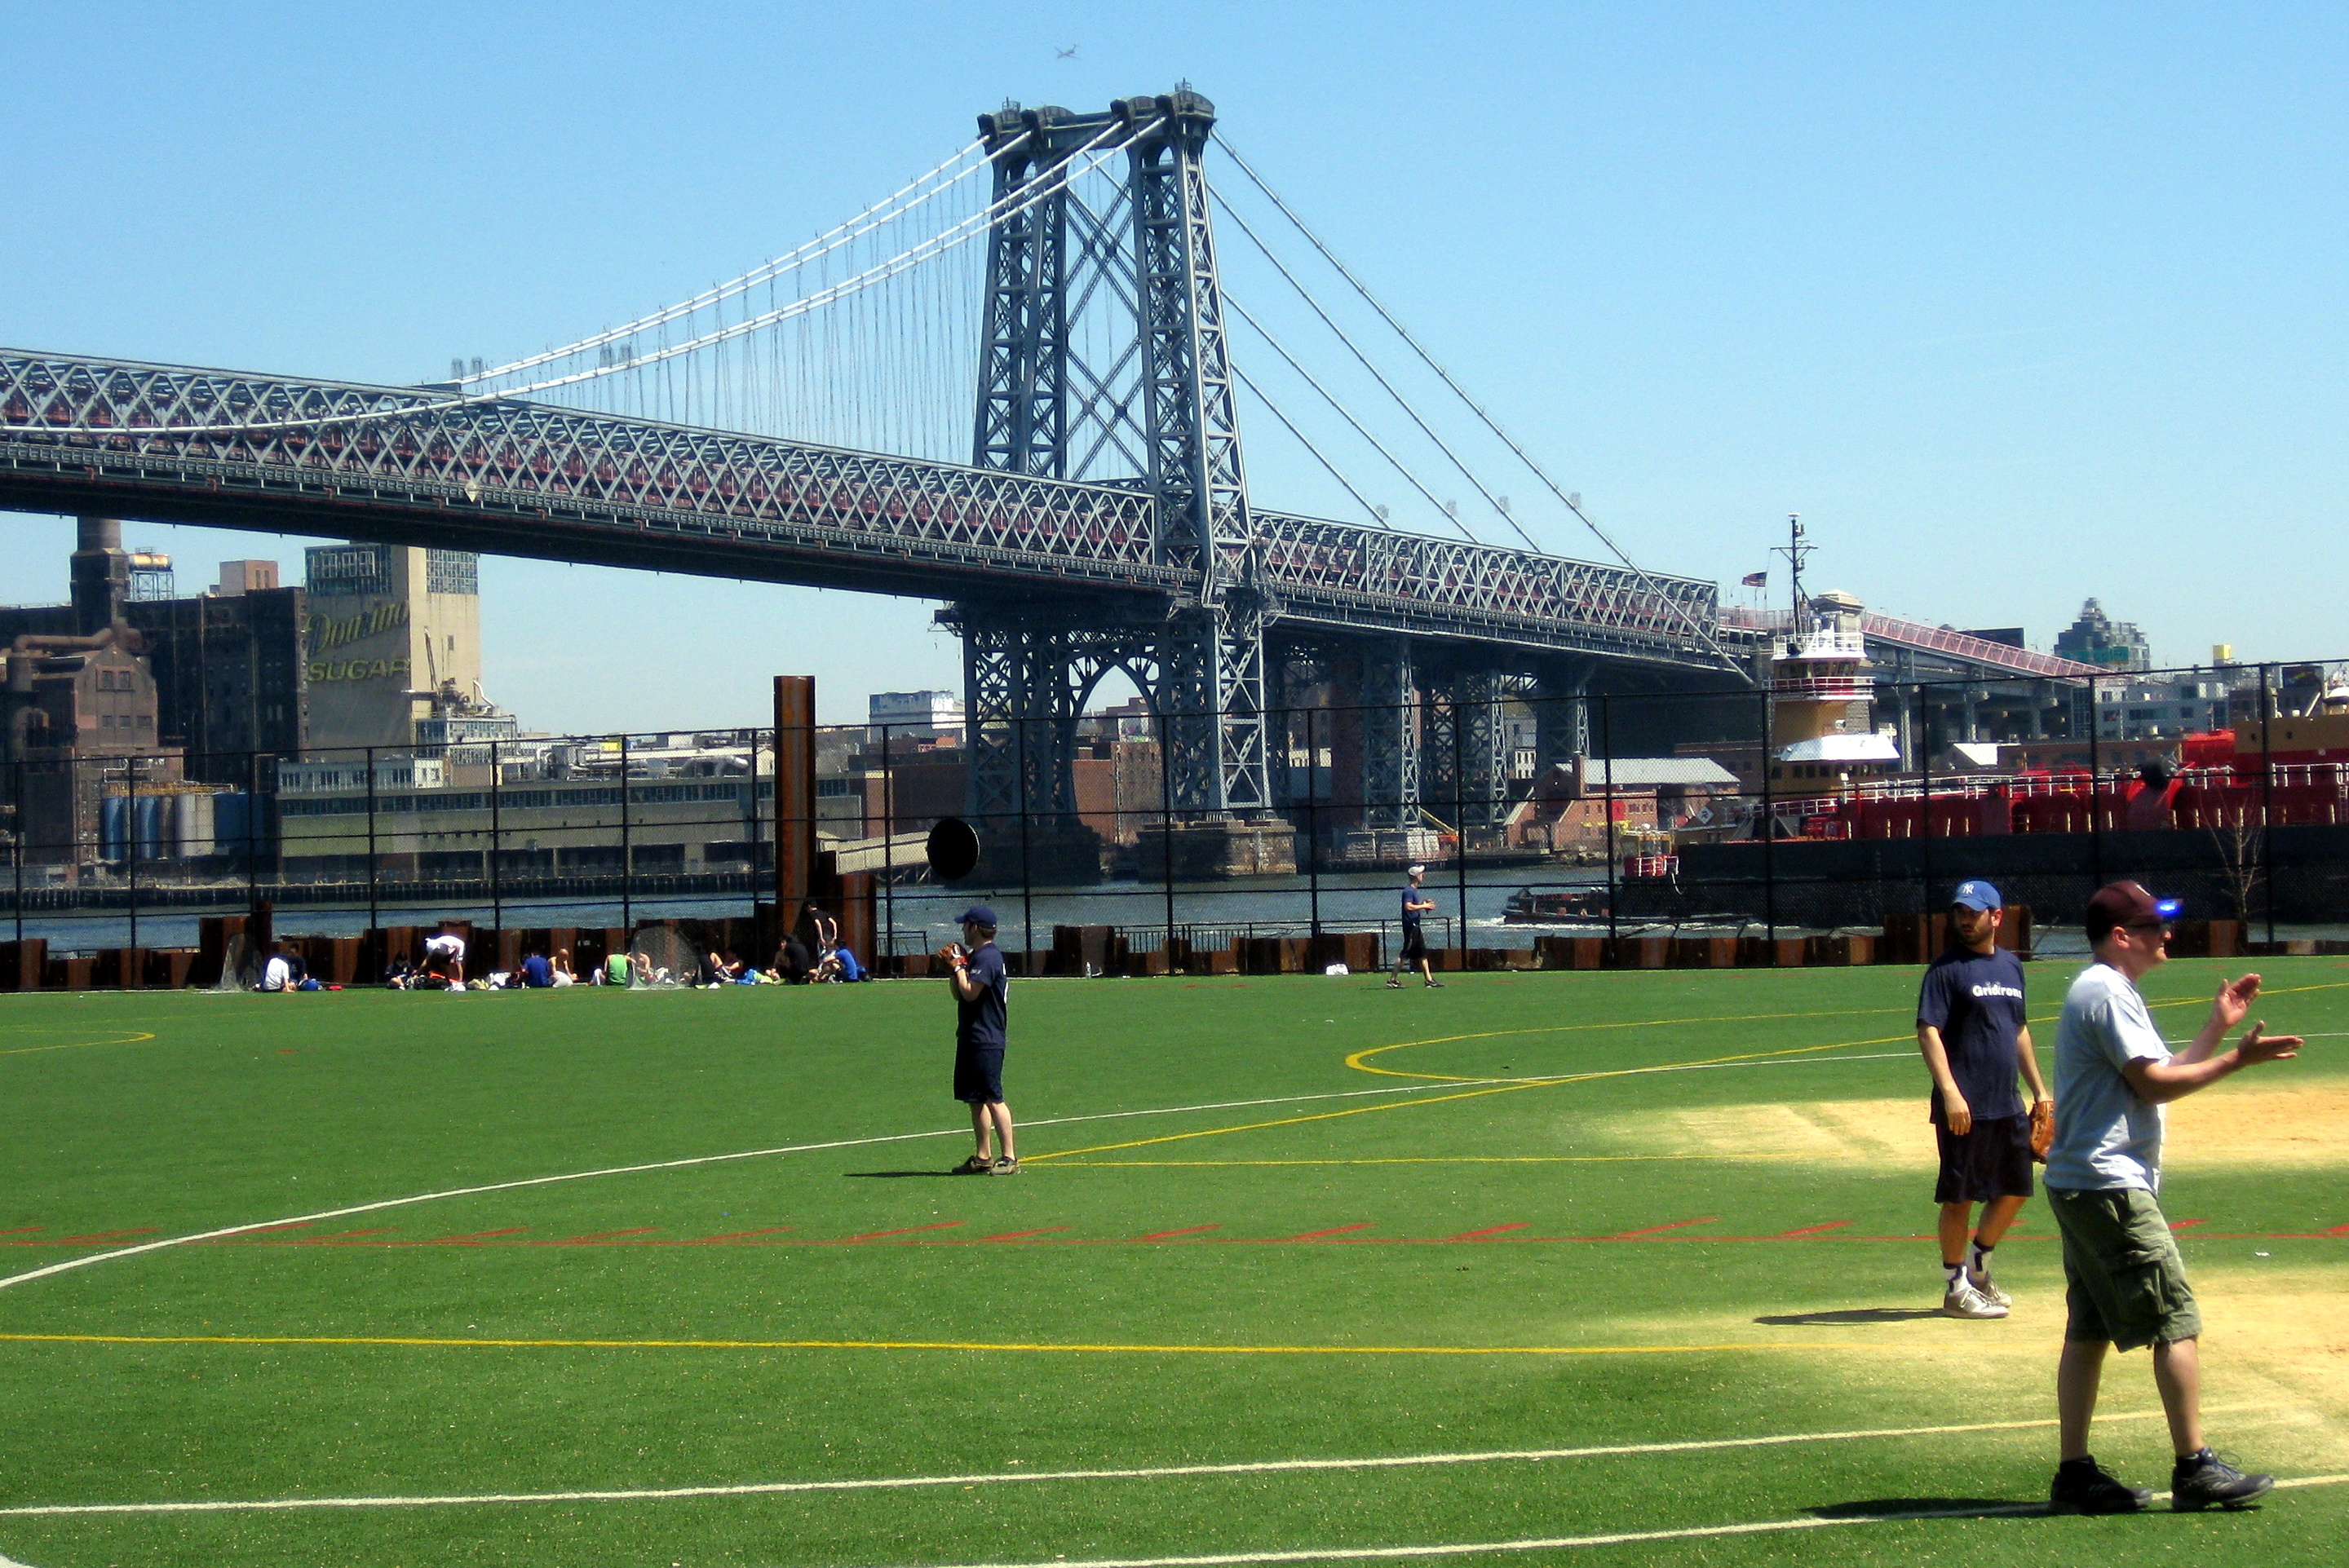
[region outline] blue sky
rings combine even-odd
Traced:
[[[1820,548],[1814,578],[1892,613],[1962,626],[2021,624],[2044,646],[2089,594],[2146,628],[2164,662],[2190,662],[2223,640],[2247,657],[2344,655],[2345,150],[2349,14],[2337,7],[1982,6],[1193,5],[1176,8],[720,5],[0,5],[0,77],[16,185],[0,243],[0,343],[402,383],[573,337],[732,274],[862,207],[968,139],[973,114],[1008,98],[1085,108],[1186,78],[1215,100],[1231,137],[1646,565],[1729,581],[1768,564],[1788,511],[1803,512]],[[771,672],[813,671],[827,717],[855,717],[865,690],[959,683],[959,654],[918,603],[498,561],[482,572],[490,690],[538,727],[750,722]],[[0,518],[0,593],[14,602],[61,598],[68,522]],[[237,554],[297,559],[300,542],[134,527],[182,559],[184,585]],[[1249,428],[1256,499],[1271,506],[1325,506],[1319,477]],[[1544,517],[1537,537],[1576,554],[1595,547]]]

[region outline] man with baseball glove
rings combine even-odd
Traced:
[[[1940,1157],[1935,1193],[1945,1285],[1941,1312],[1963,1319],[2006,1317],[2013,1299],[1991,1280],[1992,1253],[2033,1191],[2032,1161],[2044,1153],[2054,1130],[2054,1107],[2045,1091],[2025,1018],[2024,977],[2020,960],[1995,941],[2002,920],[2002,899],[1994,885],[1972,879],[1956,888],[1950,913],[1952,944],[1928,969],[1921,984],[1916,1023],[1920,1049],[1932,1083],[1930,1111]],[[2018,1071],[2033,1092],[2028,1116],[2015,1088]],[[1974,1203],[1982,1204],[1978,1229],[1971,1222]]]

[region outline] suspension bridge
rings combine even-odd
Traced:
[[[1499,701],[1513,689],[1571,697],[1609,683],[1715,687],[1750,683],[1753,630],[1723,625],[1714,583],[1646,571],[1629,558],[1216,132],[1213,105],[1186,88],[1086,113],[1009,107],[980,117],[978,139],[874,206],[781,257],[654,314],[512,362],[453,361],[449,380],[399,387],[0,349],[0,507],[264,530],[940,599],[964,643],[975,811],[1071,818],[1075,719],[1103,673],[1126,670],[1162,717],[1169,806],[1210,820],[1264,817],[1288,804],[1268,717],[1306,679],[1347,691],[1360,717],[1361,794],[1395,826],[1415,825],[1425,770],[1474,826],[1507,797]],[[1408,349],[1407,362],[1467,409],[1486,447],[1525,470],[1613,559],[1584,562],[1536,548],[1515,511],[1207,178],[1211,143]],[[1515,543],[1485,542],[1409,459],[1224,286],[1215,218],[1221,211],[1409,419],[1405,435],[1470,486]],[[1358,522],[1299,516],[1253,503],[1239,426],[1243,391],[1364,511]],[[1368,457],[1449,535],[1396,528],[1350,466]],[[1317,412],[1320,430],[1236,361],[1232,327],[1245,325]],[[1942,654],[2013,676],[2037,656],[1986,645]],[[1580,703],[1543,707],[1578,731]],[[1545,738],[1561,753],[1588,744],[1578,732]]]

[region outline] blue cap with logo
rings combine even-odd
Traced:
[[[1952,904],[1983,912],[2002,909],[2002,899],[1998,890],[1991,883],[1979,880],[1970,880],[1959,884],[1951,899]]]
[[[977,925],[992,930],[999,924],[996,913],[990,907],[984,904],[974,904],[958,918],[957,924]]]

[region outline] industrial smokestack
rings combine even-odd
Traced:
[[[85,516],[77,519],[78,546],[71,559],[71,595],[77,633],[92,636],[120,621],[120,606],[129,594],[129,557],[120,545],[120,521],[110,518]]]

